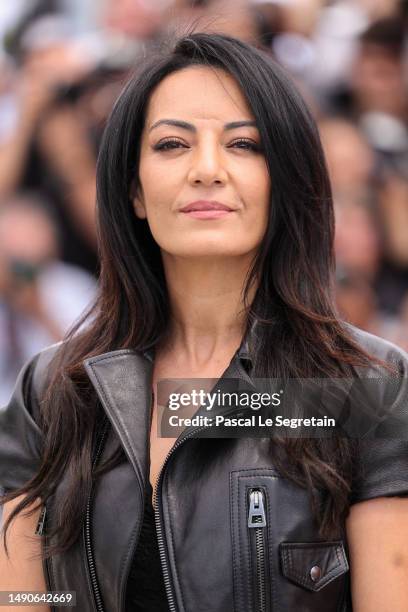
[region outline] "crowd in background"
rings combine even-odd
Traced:
[[[292,75],[318,121],[332,182],[336,215],[337,305],[344,319],[408,349],[408,0],[110,0],[17,0],[0,8],[0,215],[0,406],[7,401],[22,363],[46,345],[59,341],[91,300],[95,292],[98,269],[94,215],[96,158],[104,123],[121,88],[141,57],[170,37],[194,29],[228,33],[263,48]]]

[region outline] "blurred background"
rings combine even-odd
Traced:
[[[0,5],[0,406],[8,401],[18,371],[25,360],[45,346],[60,340],[94,295],[98,270],[94,216],[96,154],[106,119],[124,82],[141,57],[172,33],[180,33],[193,22],[199,30],[226,32],[263,48],[291,73],[318,121],[332,179],[336,212],[337,302],[342,316],[353,324],[392,341],[408,350],[408,36],[408,0],[188,0],[15,0]]]

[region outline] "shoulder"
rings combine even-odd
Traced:
[[[5,490],[14,490],[19,488],[35,474],[41,462],[44,437],[40,424],[40,399],[51,363],[60,345],[60,344],[49,347],[31,358],[22,368],[16,381],[13,393],[8,404],[0,409],[0,486]]]
[[[58,352],[62,347],[65,342],[62,341],[45,348],[34,356],[26,365],[29,374],[30,384],[30,393],[31,397],[35,402],[40,401],[45,389],[45,387],[51,371],[53,362]]]
[[[367,367],[358,366],[355,368],[359,384],[354,385],[356,392],[353,398],[358,399],[360,393],[360,403],[355,404],[368,419],[366,423],[370,422],[370,429],[374,428],[377,437],[396,437],[396,434],[408,436],[408,408],[407,404],[408,390],[408,355],[404,350],[393,343],[355,327],[347,324],[348,330],[354,341],[374,359],[371,365]]]
[[[398,346],[380,337],[365,331],[348,323],[343,322],[344,327],[356,343],[368,353],[374,357],[392,365],[396,365],[401,376],[408,376],[408,353]]]
[[[0,408],[0,432],[16,430],[17,431],[31,431],[37,435],[41,434],[39,423],[39,405],[43,395],[54,358],[63,343],[59,342],[48,347],[33,356],[24,364],[19,373],[15,383],[12,395],[7,405]]]
[[[408,353],[393,343],[346,323],[347,330],[355,342],[369,354],[393,367],[393,371],[388,372],[376,363],[370,368],[356,368],[361,379],[356,390],[361,393],[360,402],[355,403],[359,413],[356,417],[361,420],[365,418],[370,424],[370,431],[358,439],[358,454],[355,465],[355,476],[351,498],[351,504],[381,497],[408,496]]]

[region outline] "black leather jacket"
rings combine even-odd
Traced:
[[[342,530],[330,541],[321,540],[312,514],[308,492],[280,475],[274,467],[269,439],[200,439],[194,437],[194,428],[190,428],[178,438],[167,458],[158,482],[156,516],[159,546],[170,610],[180,612],[313,612],[347,612],[351,610],[347,538]],[[86,370],[108,418],[109,427],[96,450],[98,461],[110,452],[118,437],[128,459],[101,477],[93,492],[83,530],[83,537],[65,554],[54,557],[44,565],[49,590],[76,590],[76,610],[83,612],[123,612],[127,577],[140,530],[145,486],[148,478],[148,445],[150,422],[152,355],[129,350],[118,350],[86,360]],[[36,423],[37,403],[45,374],[56,350],[55,346],[47,349],[25,366],[19,376],[12,400],[0,413],[0,484],[6,490],[13,490],[28,480],[39,466],[42,434]],[[365,479],[353,496],[354,502],[384,495],[403,495],[408,492],[408,441],[378,440],[374,452],[363,455]],[[406,418],[406,383],[408,356],[394,345],[353,328],[356,338],[364,348],[383,359],[399,364],[402,374],[396,396],[399,409]],[[247,345],[243,342],[223,376],[247,379],[249,358]],[[248,527],[248,513],[258,503],[258,515],[266,524],[252,529]],[[56,496],[47,502],[45,530],[53,521]]]

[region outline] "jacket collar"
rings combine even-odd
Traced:
[[[84,367],[103,407],[107,416],[120,440],[125,452],[143,487],[146,481],[146,468],[149,464],[148,449],[147,441],[150,429],[152,394],[151,388],[154,359],[154,349],[139,351],[131,349],[120,349],[89,358],[84,361]],[[220,379],[235,378],[250,384],[251,380],[247,370],[253,364],[250,355],[250,345],[255,325],[253,324],[249,332],[234,355],[229,365]]]
[[[84,366],[89,378],[130,462],[143,486],[146,478],[145,470],[148,463],[147,448],[146,442],[150,424],[151,386],[153,363],[137,351],[126,349],[110,352],[84,360]]]

